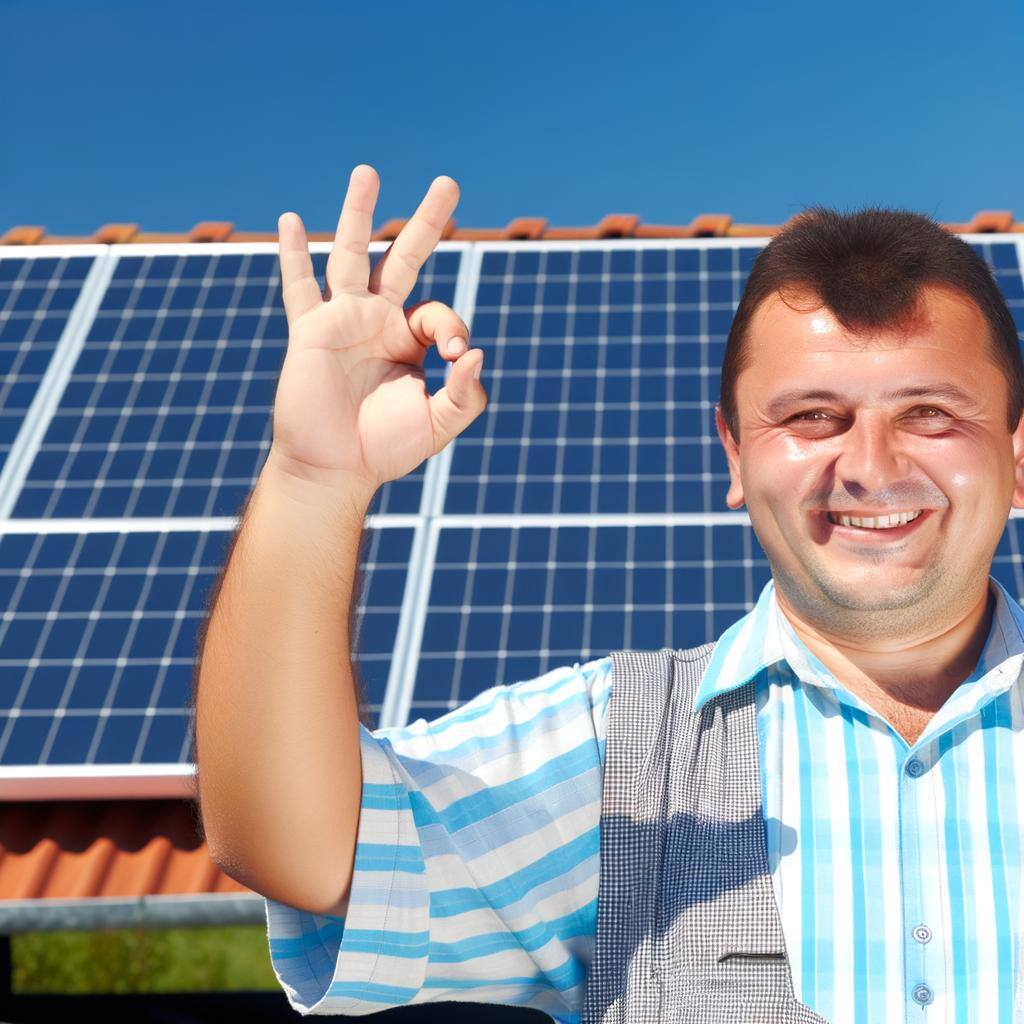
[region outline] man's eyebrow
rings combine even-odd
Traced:
[[[977,408],[978,403],[976,398],[956,385],[947,382],[899,388],[884,393],[882,397],[888,401],[898,401],[910,398],[924,397]],[[843,396],[836,392],[825,389],[792,389],[775,396],[766,407],[766,413],[771,417],[777,416],[789,406],[799,402],[812,401],[844,401]]]

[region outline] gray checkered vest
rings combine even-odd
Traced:
[[[608,712],[600,834],[600,870],[595,948],[587,980],[581,1024],[748,1024],[829,1024],[824,1018],[796,999],[768,863],[763,816],[754,681],[710,700],[697,716],[692,710],[698,685],[714,646],[714,642],[686,650],[612,651],[612,697]]]

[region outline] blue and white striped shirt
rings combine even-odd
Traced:
[[[754,609],[722,634],[698,690],[697,704],[755,678],[768,857],[798,998],[834,1024],[895,1021],[1008,1024],[1013,1017],[1015,968],[1020,956],[1020,892],[1024,806],[1024,609],[993,577],[996,601],[991,630],[976,669],[947,700],[911,747],[875,710],[843,687],[799,639],[777,605],[773,581],[766,584]],[[605,719],[612,686],[611,657],[551,671],[535,680],[491,688],[446,716],[396,729],[360,730],[364,785],[354,873],[347,919],[309,914],[267,898],[268,937],[275,974],[299,1013],[367,1014],[395,1005],[452,1000],[534,1007],[562,1022],[578,1022],[596,927]]]

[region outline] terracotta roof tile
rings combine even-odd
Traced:
[[[212,859],[197,825],[193,802],[185,800],[80,801],[26,802],[8,805],[9,812],[17,806],[17,813],[5,813],[0,822],[0,900],[51,899],[73,899],[183,894],[248,893],[252,891],[222,872]]]
[[[455,219],[449,220],[442,236],[445,241],[458,241],[629,238],[760,237],[775,235],[785,224],[738,224],[727,214],[698,214],[689,224],[669,225],[644,224],[636,214],[608,214],[595,225],[580,227],[552,227],[546,218],[518,216],[502,228],[458,228]],[[237,231],[231,222],[202,221],[184,233],[142,232],[137,224],[117,223],[102,225],[91,235],[78,236],[48,235],[44,226],[20,225],[12,227],[0,237],[0,245],[14,245],[215,242],[272,242],[277,240],[276,231]],[[943,223],[948,230],[959,234],[1024,232],[1024,222],[1015,221],[1012,211],[981,210],[965,223]],[[392,241],[406,223],[406,219],[390,219],[371,236],[378,241]],[[331,241],[334,232],[312,232],[308,236],[311,241]]]

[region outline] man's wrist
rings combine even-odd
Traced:
[[[342,470],[323,470],[300,463],[272,446],[261,472],[261,478],[265,478],[290,497],[304,504],[332,508],[341,507],[350,509],[355,514],[364,516],[377,490],[369,481],[359,475]]]

